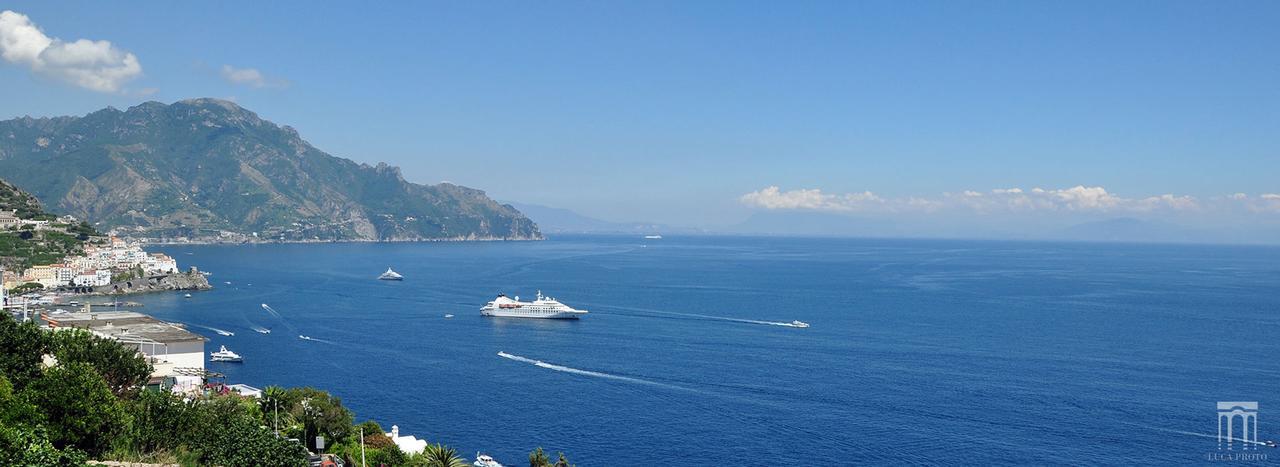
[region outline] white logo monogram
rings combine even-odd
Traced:
[[[1224,441],[1227,450],[1232,450],[1235,441],[1241,441],[1242,449],[1248,450],[1251,446],[1255,451],[1260,443],[1257,436],[1258,402],[1253,401],[1249,402],[1217,402],[1218,430],[1218,449],[1223,449]],[[1236,431],[1237,419],[1241,421],[1238,432]]]

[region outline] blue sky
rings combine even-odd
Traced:
[[[24,15],[50,38],[103,40],[135,57],[142,72],[109,91],[69,82],[20,60],[0,61],[0,117],[83,114],[108,105],[124,108],[149,99],[169,102],[191,97],[227,97],[275,122],[295,126],[308,141],[337,156],[401,166],[409,180],[430,183],[447,180],[485,190],[499,199],[569,208],[600,218],[711,226],[731,224],[763,209],[865,210],[846,194],[871,192],[886,205],[874,209],[899,216],[911,198],[948,208],[959,192],[1042,187],[1056,203],[1057,190],[1100,187],[1127,204],[1167,194],[1194,197],[1202,207],[1218,210],[1216,198],[1242,193],[1254,203],[1239,216],[1273,216],[1262,196],[1280,192],[1280,2],[468,2],[399,4],[270,2],[199,4],[180,2],[15,2],[2,7]],[[239,84],[227,78],[223,66],[241,71]],[[802,201],[814,191],[836,203]]]

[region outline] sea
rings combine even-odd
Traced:
[[[1218,437],[1218,401],[1257,401],[1258,439],[1280,439],[1280,248],[1257,246],[1161,245],[950,240],[848,239],[705,236],[557,236],[537,242],[348,243],[151,247],[210,273],[213,291],[136,296],[140,311],[183,324],[208,338],[207,352],[224,345],[245,357],[243,363],[208,363],[230,383],[318,387],[336,394],[358,419],[456,448],[469,459],[481,451],[508,465],[523,465],[534,447],[563,452],[578,466],[940,464],[1199,464],[1242,453],[1276,462],[1280,450],[1234,441],[1231,451]],[[482,317],[478,309],[501,292],[529,300],[539,291],[590,313],[576,322]],[[404,275],[402,283],[375,279],[389,266]],[[785,326],[795,319],[810,324],[808,328]]]

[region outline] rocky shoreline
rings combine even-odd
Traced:
[[[86,295],[121,295],[168,291],[195,291],[213,289],[207,277],[193,266],[189,271],[162,275],[155,275],[118,282],[106,285],[89,287],[68,287],[60,290]]]

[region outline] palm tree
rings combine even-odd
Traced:
[[[558,461],[554,465],[554,467],[573,467],[569,462],[563,452],[558,452]]]
[[[529,454],[529,467],[550,467],[551,463],[548,457],[540,446]]]
[[[469,467],[464,460],[458,456],[456,450],[438,443],[426,446],[422,454],[425,458],[428,466],[435,467]]]

